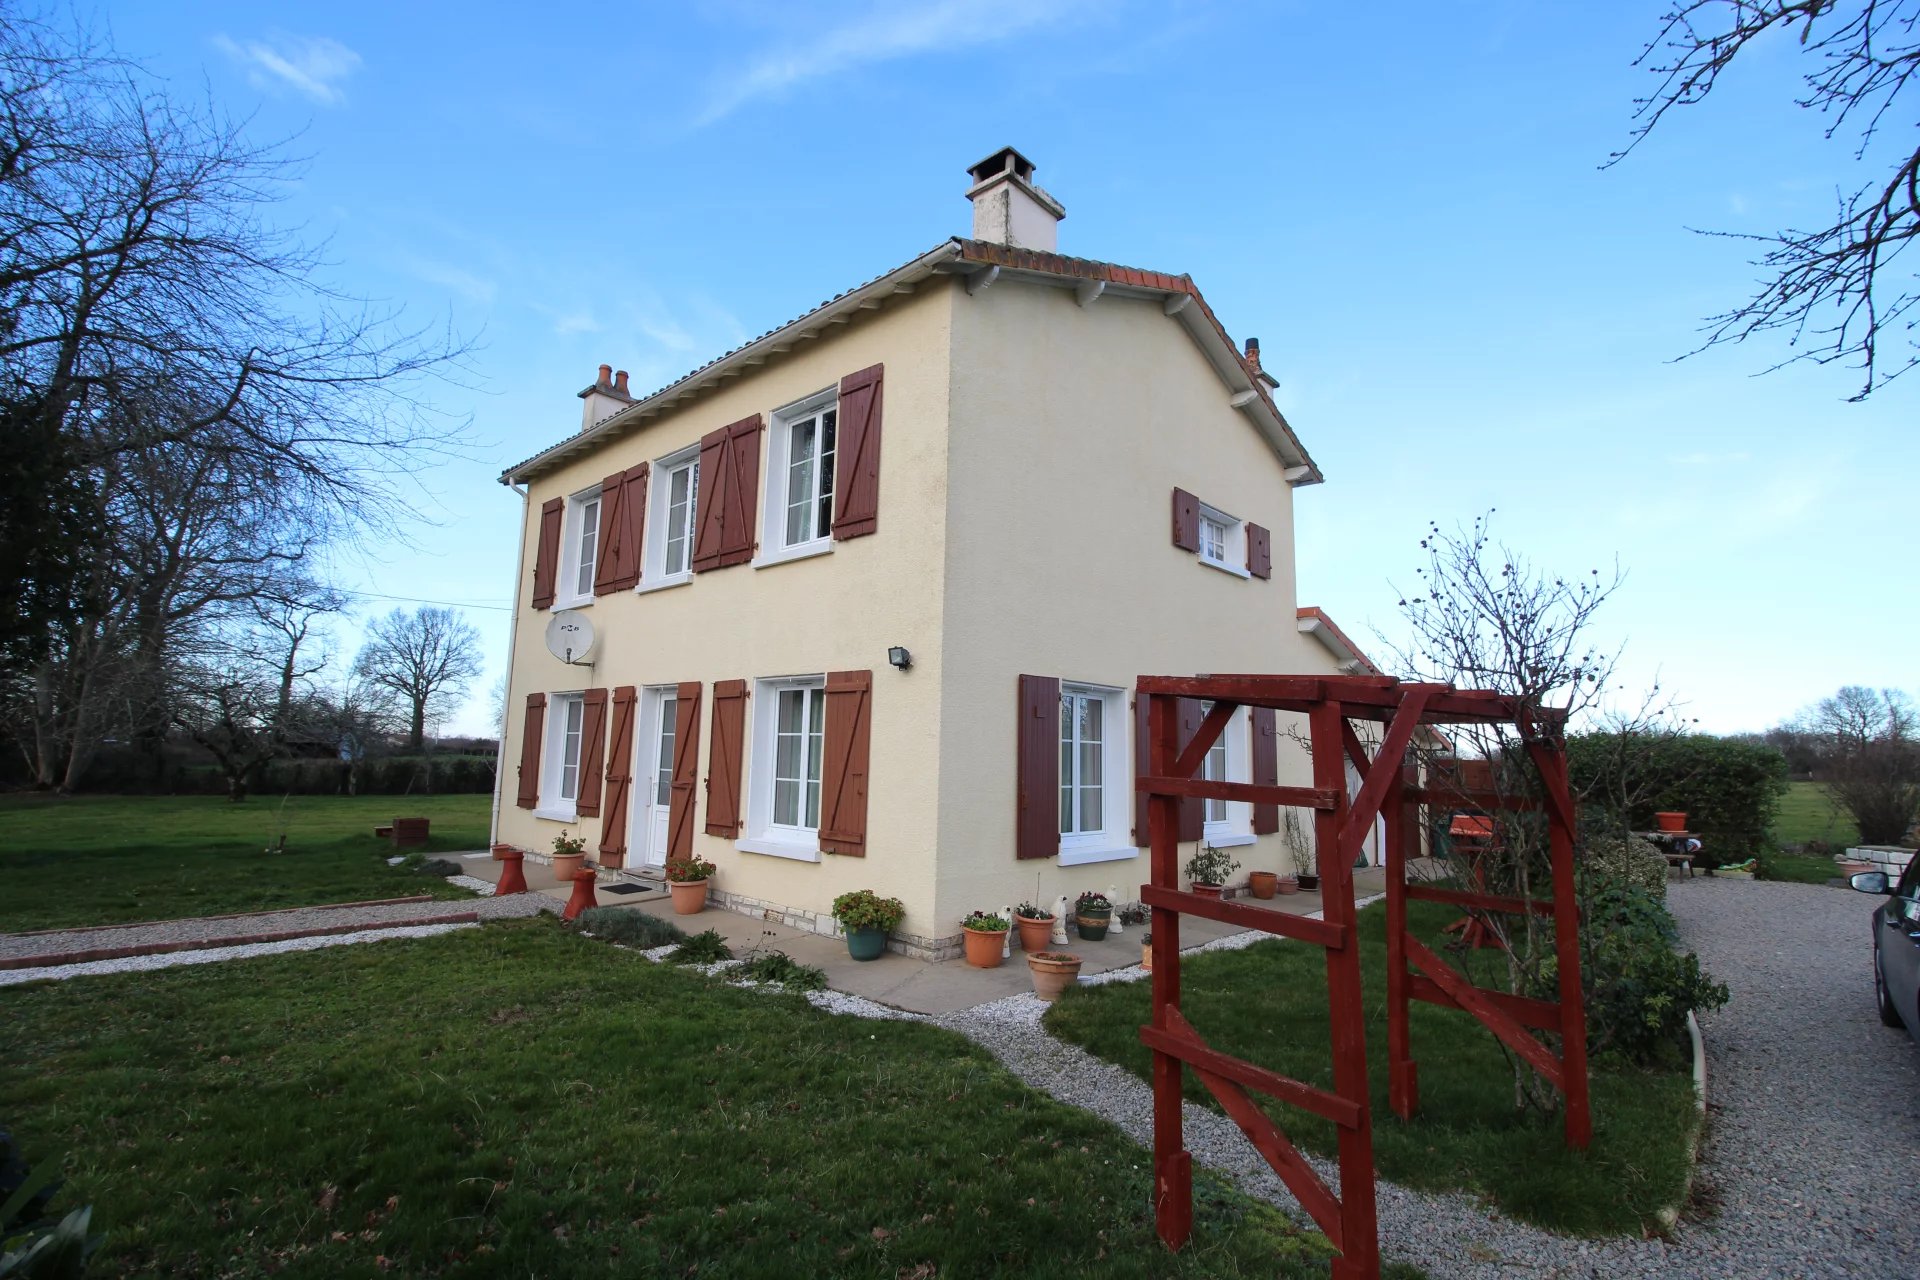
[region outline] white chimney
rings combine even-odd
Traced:
[[[598,367],[598,375],[595,383],[577,393],[583,401],[583,431],[634,401],[628,389],[628,373],[623,370],[615,372],[610,365],[603,364]]]
[[[1034,164],[1012,147],[1005,147],[969,168],[972,186],[967,194],[973,206],[973,239],[1047,252],[1057,252],[1057,224],[1065,215],[1064,206],[1033,182]]]

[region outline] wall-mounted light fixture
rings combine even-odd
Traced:
[[[890,665],[905,671],[912,666],[912,657],[908,649],[903,646],[891,646],[888,651]]]

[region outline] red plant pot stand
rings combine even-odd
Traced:
[[[495,887],[494,896],[529,892],[529,887],[525,878],[523,866],[524,853],[509,846],[494,846],[493,857],[502,863],[501,873]]]
[[[571,922],[585,910],[598,905],[595,893],[596,871],[584,868],[574,874],[572,894],[562,913],[562,920]]]

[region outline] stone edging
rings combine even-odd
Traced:
[[[1656,1219],[1670,1232],[1676,1227],[1682,1210],[1690,1198],[1699,1160],[1699,1151],[1704,1139],[1707,1111],[1707,1070],[1704,1037],[1694,1012],[1688,1010],[1687,1027],[1692,1054],[1692,1073],[1694,1081],[1698,1119],[1689,1142],[1687,1171],[1678,1201],[1656,1211]]]
[[[54,934],[87,933],[161,926],[177,924],[184,920],[217,920],[242,919],[266,915],[284,914],[291,911],[349,909],[391,905],[401,905],[433,901],[432,896],[423,894],[404,897],[264,909],[257,911],[100,925],[85,925],[26,931],[0,935],[8,937],[30,937]]]
[[[131,946],[92,948],[78,951],[22,956],[0,959],[0,969],[29,969],[87,963],[190,950],[205,950],[288,941],[294,939],[439,924],[479,923],[478,912],[466,911],[442,915],[411,917],[382,921],[247,934],[149,943]],[[215,919],[235,917],[207,917]]]

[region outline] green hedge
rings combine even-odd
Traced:
[[[270,762],[260,773],[251,789],[256,794],[332,795],[487,794],[493,790],[495,757],[472,755],[435,755],[371,759],[360,763],[356,780],[348,763],[335,759],[284,759]],[[175,794],[225,794],[225,776],[214,766],[196,765],[181,770],[172,781]]]
[[[1626,765],[1629,777],[1601,787],[1600,770],[1614,767],[1611,734],[1593,733],[1568,737],[1569,772],[1575,789],[1584,794],[1632,793],[1643,788],[1649,799],[1627,815],[1634,829],[1652,830],[1656,811],[1685,811],[1689,829],[1699,834],[1705,845],[1703,862],[1715,864],[1741,861],[1759,852],[1787,786],[1787,759],[1774,747],[1698,734],[1648,742],[1647,749]]]

